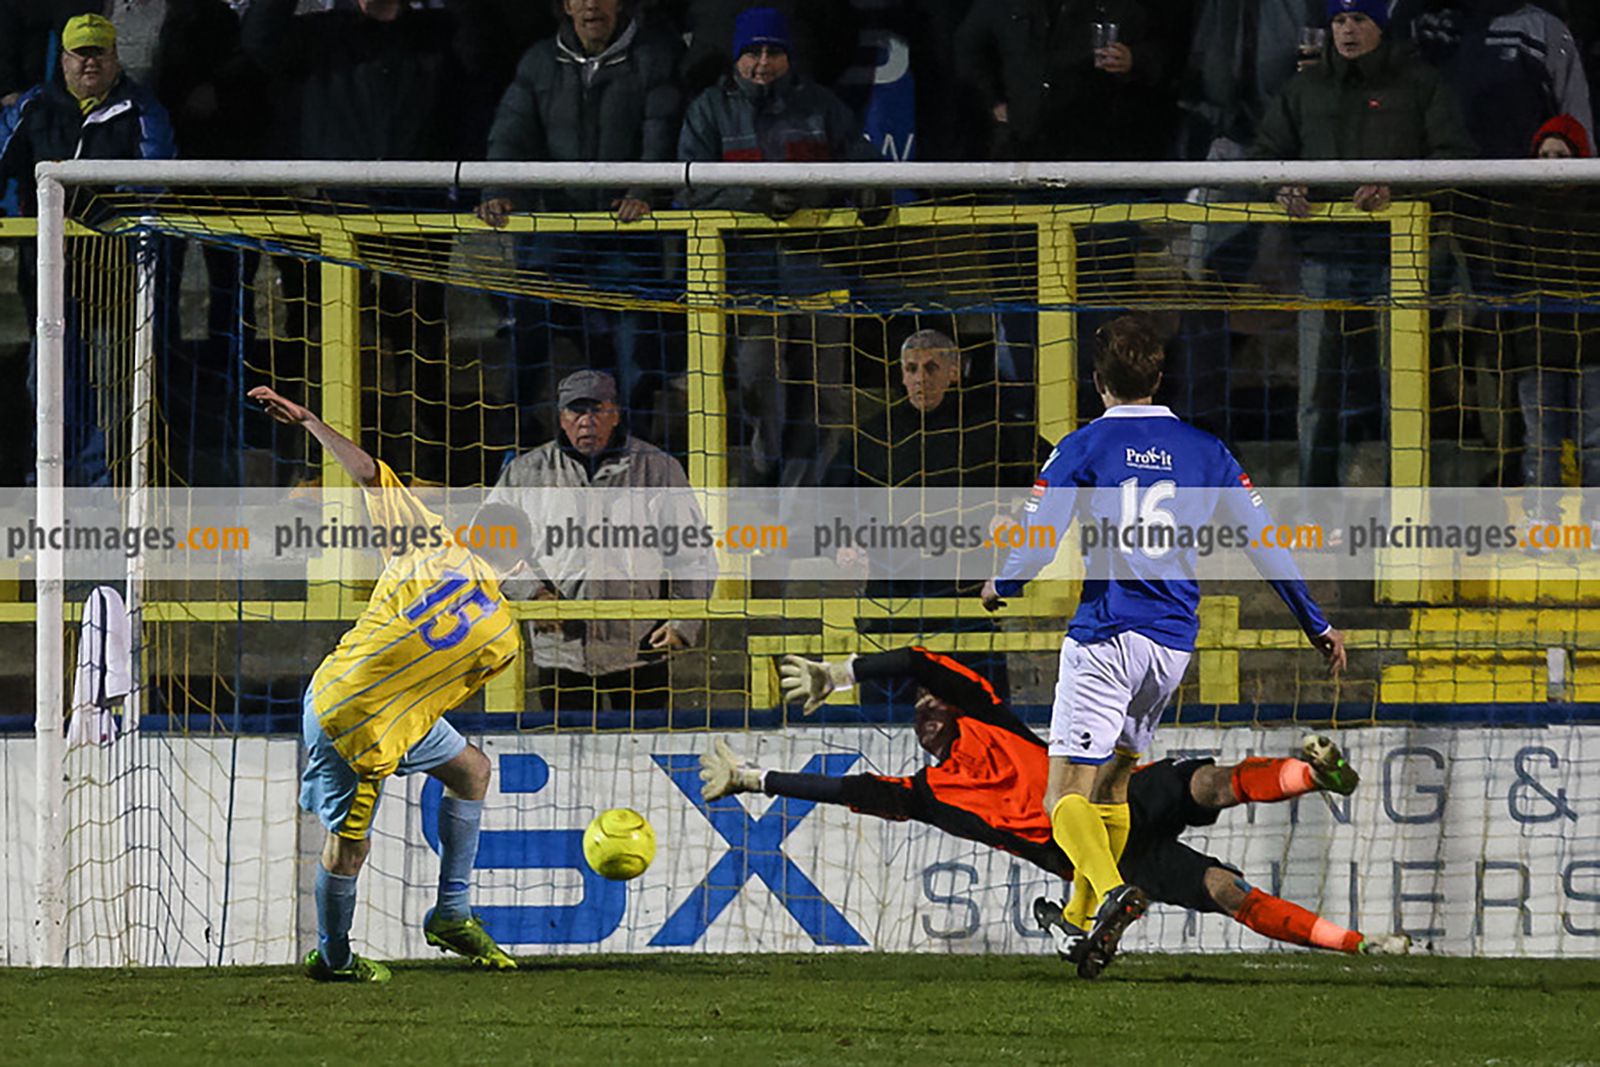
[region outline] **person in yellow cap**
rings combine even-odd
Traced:
[[[87,114],[102,103],[122,72],[117,52],[117,35],[115,26],[106,18],[95,14],[84,14],[69,20],[62,32],[62,74],[67,87],[78,103],[80,111]]]
[[[104,8],[104,0],[0,0],[0,109],[9,106],[28,88],[44,79],[53,63],[54,47],[59,30],[66,20],[75,15]]]
[[[40,161],[70,159],[169,159],[177,155],[169,115],[151,92],[124,75],[117,53],[117,30],[111,21],[97,14],[82,14],[67,20],[62,31],[60,77],[31,86],[0,113],[0,177],[17,177],[31,197],[33,167]],[[24,206],[31,215],[32,203],[25,199]]]
[[[36,214],[34,167],[41,161],[77,159],[168,159],[177,155],[169,116],[153,94],[124,74],[118,59],[116,30],[112,23],[99,15],[85,14],[69,19],[62,30],[61,74],[31,87],[0,113],[0,186],[9,178],[18,179],[23,214]],[[68,485],[105,484],[108,480],[103,432],[97,426],[96,407],[82,339],[69,329],[66,365],[66,476]],[[34,393],[36,379],[30,354],[29,391]],[[31,265],[32,256],[24,254],[23,262]]]

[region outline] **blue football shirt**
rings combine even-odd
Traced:
[[[1097,535],[1096,543],[1086,545],[1087,579],[1067,634],[1081,643],[1101,642],[1131,630],[1178,651],[1193,651],[1198,630],[1199,587],[1195,577],[1199,541],[1183,534],[1207,526],[1244,535],[1238,541],[1311,638],[1331,629],[1286,550],[1261,547],[1258,534],[1271,519],[1243,468],[1219,439],[1178,419],[1166,406],[1119,405],[1061,441],[1040,473],[1029,508],[1028,526],[1050,525],[1057,533],[1048,546],[1013,549],[994,584],[1001,596],[1014,596],[1053,559],[1073,517]],[[1152,533],[1163,526],[1169,534]]]

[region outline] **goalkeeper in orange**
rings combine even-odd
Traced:
[[[1049,765],[1047,746],[1003,702],[984,678],[951,658],[915,646],[828,663],[787,656],[780,671],[786,700],[803,700],[809,713],[833,691],[866,679],[915,680],[923,691],[916,704],[915,729],[919,745],[938,762],[906,778],[865,774],[836,777],[764,770],[744,762],[721,741],[700,760],[705,800],[748,791],[844,805],[864,814],[927,823],[954,835],[1012,853],[1057,876],[1073,878],[1072,864],[1055,840],[1043,804]],[[1216,767],[1210,759],[1161,760],[1135,771],[1129,787],[1131,831],[1120,865],[1123,879],[1144,889],[1153,900],[1204,912],[1225,914],[1263,936],[1290,943],[1362,954],[1405,954],[1410,939],[1398,933],[1369,938],[1250,885],[1239,870],[1177,840],[1186,828],[1213,825],[1219,810],[1247,802],[1276,802],[1322,789],[1348,796],[1360,781],[1332,740],[1310,735],[1298,759],[1249,758],[1231,767]],[[1034,920],[1051,933],[1061,956],[1072,962],[1085,931],[1068,925],[1061,903],[1041,898],[1034,903]]]
[[[304,697],[303,728],[308,757],[302,779],[301,806],[319,817],[328,831],[315,881],[319,944],[304,960],[308,976],[321,981],[388,981],[389,968],[352,952],[349,936],[356,900],[357,877],[369,851],[369,834],[384,782],[392,774],[427,773],[446,787],[439,811],[440,871],[437,900],[423,922],[427,944],[459,954],[486,969],[509,970],[516,966],[469,910],[469,881],[477,854],[482,808],[490,776],[490,760],[443,718],[520,655],[519,632],[499,585],[524,567],[529,523],[520,509],[492,504],[478,511],[476,522],[517,530],[515,545],[473,553],[442,532],[444,521],[419,501],[388,468],[304,407],[263,386],[248,393],[278,422],[303,427],[333,455],[356,483],[363,487],[372,526],[440,532],[388,560],[364,612],[315,671]]]

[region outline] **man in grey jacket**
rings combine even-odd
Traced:
[[[565,0],[558,34],[529,48],[499,104],[489,137],[487,158],[492,161],[590,162],[672,161],[684,101],[677,77],[683,49],[679,40],[635,17],[633,0]],[[647,409],[645,371],[662,361],[649,342],[662,336],[667,326],[661,314],[636,311],[615,312],[524,297],[513,304],[513,337],[517,374],[517,404],[526,426],[536,398],[548,398],[560,349],[576,349],[582,365],[614,366],[624,410]],[[663,292],[661,236],[651,229],[613,234],[537,234],[516,240],[518,273],[550,275],[562,286],[588,288],[613,297],[625,293],[673,301],[674,294]],[[662,197],[648,189],[589,189],[528,190],[487,189],[477,214],[494,228],[505,226],[511,211],[535,209],[551,212],[612,212],[623,225],[643,220]]]
[[[555,439],[511,461],[488,499],[521,507],[531,518],[535,537],[530,560],[544,577],[533,599],[704,599],[713,588],[716,563],[711,534],[679,462],[653,445],[634,437],[622,425],[615,379],[602,371],[582,370],[563,379],[558,388],[560,429]],[[527,638],[540,700],[547,711],[643,711],[667,708],[669,689],[668,655],[698,640],[702,624],[696,620],[655,620],[620,618],[531,624]]]

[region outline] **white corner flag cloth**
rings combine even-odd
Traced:
[[[80,629],[77,664],[73,682],[71,712],[67,732],[68,748],[83,744],[108,744],[117,736],[117,721],[111,709],[132,690],[131,624],[123,598],[115,588],[99,585],[88,596]]]

